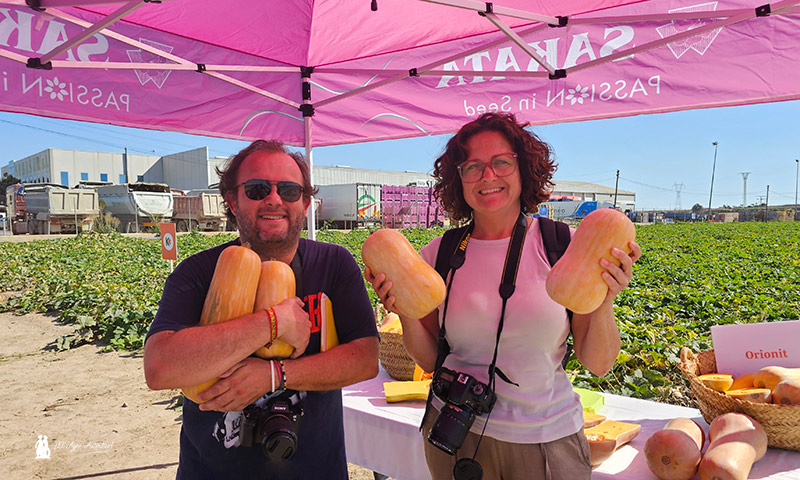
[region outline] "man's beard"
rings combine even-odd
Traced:
[[[299,239],[305,223],[305,214],[301,212],[294,217],[288,216],[289,224],[285,234],[281,235],[272,233],[262,235],[257,225],[258,218],[249,219],[242,219],[237,222],[242,243],[249,243],[250,248],[261,256],[262,260],[280,257],[293,251]]]

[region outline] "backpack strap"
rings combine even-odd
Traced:
[[[571,239],[571,233],[569,227],[565,222],[555,221],[545,217],[538,217],[542,238],[548,261],[551,267],[559,260],[566,250]],[[562,360],[562,367],[566,370],[566,365],[573,350],[572,340],[568,338],[566,344],[566,350],[564,358]],[[570,324],[570,336],[571,334],[571,325],[573,316],[573,312],[567,308],[567,312]]]
[[[452,267],[450,263],[451,258],[457,247],[460,240],[467,229],[468,225],[448,230],[443,234],[437,253],[435,269],[446,283],[447,281],[447,276]]]

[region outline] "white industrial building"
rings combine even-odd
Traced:
[[[50,183],[73,187],[81,182],[109,182],[113,184],[136,182],[164,183],[183,190],[202,189],[219,180],[213,167],[225,162],[226,158],[215,157],[209,158],[207,146],[196,149],[164,156],[133,154],[126,152],[113,153],[59,149],[48,149],[27,157],[11,162],[2,168],[2,176],[12,175],[25,183]]]
[[[226,162],[227,157],[209,157],[207,146],[164,156],[143,155],[124,152],[117,153],[56,149],[48,149],[2,166],[2,177],[12,175],[27,183],[53,183],[72,187],[82,182],[108,182],[112,183],[143,182],[167,183],[173,189],[188,190],[205,189],[219,181],[214,168]],[[343,166],[313,166],[313,182],[317,185],[353,184],[358,183],[365,184],[413,186],[433,186],[433,176],[426,173],[407,171],[391,171],[372,169],[360,169]],[[553,196],[577,200],[615,203],[622,210],[635,210],[635,192],[628,191],[586,182],[556,181]]]

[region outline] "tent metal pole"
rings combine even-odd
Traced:
[[[106,28],[137,9],[144,5],[144,3],[134,0],[125,4],[114,12],[103,19],[97,22],[79,34],[59,45],[41,57],[41,63],[45,64],[62,54],[73,47],[80,44],[90,37]]]
[[[311,185],[314,185],[314,180],[312,150],[312,135],[311,130],[312,124],[312,120],[311,116],[304,116],[305,155],[309,168],[309,170]],[[308,223],[308,237],[311,241],[316,239],[315,216],[315,211],[314,197],[312,197],[307,215]]]

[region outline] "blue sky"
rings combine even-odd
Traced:
[[[678,207],[688,208],[697,203],[708,206],[715,149],[711,142],[718,142],[712,201],[714,207],[742,204],[744,187],[742,172],[750,172],[747,178],[747,204],[764,203],[769,185],[769,205],[791,204],[795,203],[797,162],[800,156],[800,100],[747,106],[706,109],[534,127],[533,131],[552,146],[559,164],[555,179],[590,182],[613,187],[619,169],[619,188],[636,192],[638,209],[661,209]],[[173,133],[158,132],[0,112],[0,165],[51,148],[120,152],[127,148],[133,153],[162,155],[207,146],[212,156],[228,156],[247,146],[245,142]],[[371,168],[431,172],[434,158],[441,153],[449,135],[319,148],[314,149],[313,160],[316,165],[346,165],[356,168]]]

